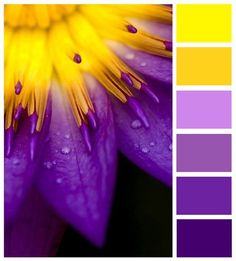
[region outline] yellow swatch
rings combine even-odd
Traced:
[[[177,48],[177,85],[231,85],[231,67],[232,63],[231,58],[231,48],[212,47],[208,48],[197,47],[185,48],[179,47],[181,48]]]
[[[232,12],[232,6],[229,4],[177,4],[177,42],[231,42],[232,24],[232,20],[231,16]]]

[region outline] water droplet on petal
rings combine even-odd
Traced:
[[[63,180],[61,179],[63,178],[57,178],[56,181],[58,184],[61,184]]]
[[[144,147],[141,149],[143,153],[148,153],[149,151],[150,150],[146,147]]]
[[[47,169],[51,169],[53,166],[53,164],[49,161],[47,161],[43,163],[44,167]]]
[[[126,59],[129,60],[133,60],[135,56],[134,53],[127,53],[125,56]]]
[[[172,150],[172,144],[169,145],[169,150]]]
[[[16,158],[14,159],[13,160],[13,164],[15,165],[19,165],[20,164],[20,160]]]
[[[54,165],[56,165],[56,160],[53,160],[52,163]]]
[[[150,142],[149,146],[150,145],[152,147],[156,146],[155,145],[155,143],[154,142]]]
[[[148,64],[146,62],[142,62],[141,61],[140,66],[144,67]]]
[[[61,149],[61,153],[66,155],[70,153],[71,151],[72,150],[68,147],[66,146]]]
[[[142,127],[142,125],[141,121],[137,120],[133,120],[135,121],[132,121],[131,126],[133,129],[137,129],[141,127]]]
[[[65,134],[64,138],[65,137],[67,139],[71,138],[70,137],[70,134]]]

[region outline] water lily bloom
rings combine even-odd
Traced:
[[[62,220],[70,224],[89,240],[98,246],[103,246],[112,200],[112,195],[115,187],[117,150],[119,150],[138,166],[157,179],[171,186],[171,152],[172,148],[171,125],[171,22],[172,16],[171,7],[161,5],[5,5],[5,147],[5,255],[37,256],[49,254],[50,239],[58,238],[63,226]],[[25,238],[30,241],[25,248]]]

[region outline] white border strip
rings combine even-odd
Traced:
[[[236,212],[235,205],[233,200],[236,196],[236,181],[234,175],[231,174],[235,172],[235,158],[236,154],[235,150],[236,138],[235,132],[236,126],[234,118],[234,113],[236,110],[236,92],[235,88],[236,80],[235,68],[236,64],[236,51],[235,53],[236,35],[235,29],[234,27],[236,23],[236,5],[235,1],[226,1],[222,4],[231,4],[233,9],[232,14],[233,21],[232,22],[232,32],[233,34],[231,43],[176,43],[175,46],[178,47],[232,47],[232,86],[223,85],[215,86],[194,86],[176,85],[175,77],[173,80],[173,86],[174,92],[173,99],[176,99],[176,92],[181,90],[192,91],[196,90],[211,91],[216,91],[223,90],[232,91],[232,129],[177,129],[177,124],[173,125],[173,131],[174,135],[179,134],[232,134],[232,168],[231,172],[176,172],[176,158],[173,164],[173,175],[175,180],[178,177],[231,177],[232,183],[232,194],[231,198],[232,202],[232,215],[176,215],[175,212],[173,216],[177,223],[177,218],[180,219],[232,219],[232,258],[227,258],[227,260],[233,260],[235,257],[235,248],[234,248],[236,237],[235,239],[236,231],[235,224]],[[173,122],[176,123],[177,112],[176,109],[176,100],[173,100]],[[216,258],[184,258],[184,260],[212,260]],[[193,2],[183,0],[178,0],[176,4],[193,4]],[[176,154],[176,140],[175,142],[175,146],[173,146],[173,153]],[[173,67],[174,75],[176,71],[176,65],[174,62]],[[194,2],[199,4],[203,3],[207,3],[200,0]],[[174,201],[175,196],[173,196],[173,204],[176,205],[176,201]],[[217,258],[217,260],[226,260],[226,258]],[[173,193],[176,192],[176,187],[173,188]],[[217,4],[219,1],[213,1],[212,3]],[[174,25],[176,24],[176,20],[173,21]],[[176,186],[176,182],[172,183]],[[172,209],[176,209],[175,205]],[[176,38],[173,38],[174,42]],[[173,137],[176,139],[176,136]],[[177,231],[174,232],[177,234]],[[176,224],[175,227],[176,230]]]

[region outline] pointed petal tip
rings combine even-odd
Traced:
[[[155,103],[159,103],[160,102],[158,97],[157,96],[153,91],[147,84],[143,83],[141,86],[141,90],[145,92],[143,93],[146,93]]]
[[[15,86],[15,94],[18,95],[20,94],[23,86],[22,85],[20,81],[18,81]]]
[[[165,50],[172,51],[172,42],[170,41],[164,41],[164,43],[166,48],[167,49]]]
[[[140,103],[133,97],[128,97],[127,100],[128,104],[135,114],[139,117],[143,124],[146,128],[149,128],[150,126],[148,119],[145,114],[145,113],[142,108]]]
[[[137,33],[138,29],[137,31],[137,28],[130,24],[126,26],[128,27],[127,28],[128,32],[132,33],[134,33],[132,34]]]
[[[36,130],[37,123],[38,117],[38,116],[36,112],[34,112],[34,113],[30,115],[30,134],[33,134]]]
[[[121,72],[121,80],[130,87],[133,87],[133,82],[131,78],[128,73]]]
[[[74,54],[73,60],[74,62],[79,64],[80,63],[82,62],[82,59],[80,55],[76,53],[77,54]]]
[[[89,123],[92,128],[95,129],[97,128],[97,122],[96,118],[95,113],[92,112],[92,110],[89,110],[87,114],[88,120]]]
[[[24,110],[22,106],[20,105],[18,105],[15,112],[14,117],[15,120],[19,120]]]
[[[83,137],[84,141],[88,151],[91,152],[92,150],[92,146],[89,133],[88,126],[84,123],[83,122],[80,128],[81,132],[81,133]]]

